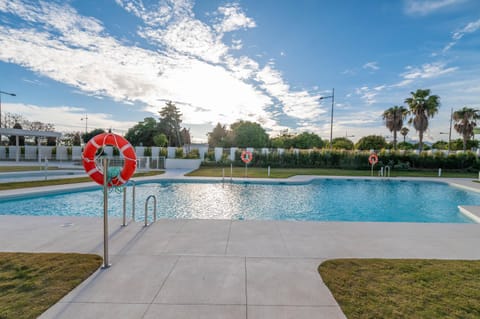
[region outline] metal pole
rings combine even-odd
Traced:
[[[453,113],[453,108],[451,108],[451,113],[450,122],[449,133],[448,150],[448,155],[450,152],[451,136],[452,125]]]
[[[103,158],[103,167],[104,181],[103,185],[104,211],[104,263],[102,268],[106,269],[110,267],[108,255],[108,200],[108,158]]]
[[[334,148],[333,147],[333,143],[332,145],[333,139],[333,121],[334,103],[334,88],[332,88],[332,98],[331,115],[331,119],[330,140],[330,149]]]
[[[127,193],[126,188],[128,187],[124,186],[123,189],[123,221],[122,226],[126,226],[126,197]]]
[[[1,99],[1,95],[4,94],[9,95],[15,97],[16,95],[15,93],[11,93],[3,91],[0,90],[0,128],[2,128],[2,116]],[[0,143],[1,141],[1,134],[0,136]]]

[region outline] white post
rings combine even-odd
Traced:
[[[233,175],[233,165],[231,162],[230,171],[230,178],[231,176],[230,180],[232,181]],[[479,171],[479,175],[480,177],[480,173]]]
[[[48,159],[49,158],[45,157],[45,165],[44,169],[45,175],[45,180],[47,180],[48,172]]]
[[[270,166],[268,166],[268,177],[270,177]]]
[[[19,162],[20,156],[20,150],[19,141],[19,137],[17,134],[16,139],[16,162]]]
[[[438,177],[441,177],[442,171],[441,167],[440,169],[439,167],[438,173]]]

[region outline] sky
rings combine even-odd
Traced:
[[[54,124],[57,131],[70,132],[104,128],[122,134],[146,117],[156,117],[167,101],[173,101],[182,113],[183,127],[189,128],[194,142],[205,142],[209,131],[218,123],[228,125],[239,120],[258,122],[272,137],[287,130],[291,133],[312,132],[329,141],[333,88],[334,92],[333,137],[346,137],[356,141],[363,136],[374,134],[392,138],[382,119],[383,110],[402,104],[412,91],[427,89],[441,98],[440,112],[431,120],[425,141],[447,140],[450,121],[450,111],[466,106],[480,109],[480,0],[243,0],[238,1],[150,0],[0,0],[0,91],[15,93],[15,97],[2,94],[1,111],[20,114],[27,120]],[[418,140],[414,127],[406,139]],[[452,138],[459,137],[453,130]]]

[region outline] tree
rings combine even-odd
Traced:
[[[398,149],[405,150],[410,150],[414,149],[414,145],[410,143],[406,142],[401,142],[397,144],[398,148]]]
[[[409,129],[406,127],[402,127],[400,131],[400,132],[403,137],[403,143],[406,143],[406,137],[408,134],[409,133]]]
[[[9,145],[16,145],[16,136],[10,136],[9,139]],[[19,146],[24,146],[25,144],[25,137],[23,136],[19,136]],[[14,129],[22,129],[22,127],[20,123],[15,123],[13,126]]]
[[[448,142],[444,141],[438,141],[434,143],[433,142],[432,147],[433,149],[446,150],[448,149]]]
[[[393,133],[393,149],[396,150],[397,138],[397,131],[401,130],[405,118],[408,113],[408,110],[402,106],[394,106],[386,110],[385,110],[382,116],[385,122],[386,127]]]
[[[438,111],[440,104],[440,100],[439,96],[435,95],[430,95],[430,89],[417,89],[417,92],[411,92],[411,97],[406,98],[405,102],[410,108],[409,112],[413,117],[409,119],[409,123],[413,125],[419,135],[419,151],[421,152],[423,149],[423,137],[424,133],[428,128],[429,118],[433,118]]]
[[[159,132],[165,134],[167,137],[169,142],[169,146],[174,146],[178,147],[183,145],[180,132],[181,117],[182,115],[178,109],[173,102],[169,101],[159,112],[160,116],[159,128]]]
[[[368,136],[363,137],[357,142],[356,147],[356,149],[363,150],[369,150],[373,149],[375,150],[379,150],[386,147],[387,145],[385,138],[382,136],[374,135],[370,135]]]
[[[167,145],[168,141],[168,139],[165,134],[161,133],[157,135],[156,135],[153,137],[154,145],[157,146],[163,147]]]
[[[465,151],[467,147],[467,143],[473,135],[473,131],[476,126],[476,120],[480,118],[479,110],[471,108],[465,106],[461,109],[454,112],[453,115],[453,119],[455,122],[454,128],[462,136],[463,140],[463,151]]]
[[[95,128],[97,129],[94,129],[89,132],[82,134],[82,138],[84,143],[87,143],[90,139],[99,134],[104,133],[105,133],[105,130],[99,128]]]
[[[277,148],[284,148],[288,149],[293,147],[295,135],[290,134],[286,131],[281,135],[271,139],[270,142],[272,147]]]
[[[293,145],[295,148],[304,149],[320,148],[323,147],[324,143],[320,137],[316,134],[312,133],[304,132],[300,134],[293,137]]]
[[[212,131],[207,134],[209,147],[225,147],[226,140],[228,132],[227,131],[225,127],[225,125],[220,125],[222,124],[218,123],[217,124]]]
[[[339,138],[334,138],[332,141],[332,148],[334,149],[338,149],[353,150],[354,146],[354,144],[352,141],[345,137],[337,137]]]
[[[154,140],[154,136],[159,135],[158,125],[156,121],[153,117],[146,117],[143,121],[139,122],[133,127],[128,130],[125,137],[132,145],[140,146],[138,145],[147,146],[151,146],[155,145]]]
[[[451,143],[451,150],[459,150],[463,149],[463,139],[459,138],[460,139],[452,140]],[[466,147],[467,149],[478,148],[479,144],[480,143],[476,140],[472,140],[468,139]]]
[[[238,147],[250,147],[259,148],[266,147],[268,143],[268,136],[263,128],[257,123],[252,122],[248,121],[239,121],[232,124],[231,128],[233,140],[233,144]]]
[[[81,144],[81,136],[80,132],[69,132],[71,133],[66,133],[63,135],[62,142],[67,146],[80,146]]]

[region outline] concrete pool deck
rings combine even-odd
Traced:
[[[480,224],[363,223],[347,222],[244,221],[228,220],[161,220],[147,227],[140,223],[132,223],[124,228],[120,226],[121,220],[110,218],[110,268],[98,271],[45,313],[40,318],[297,318],[346,318],[318,274],[317,267],[324,260],[335,258],[423,258],[449,259],[480,259]],[[0,216],[0,251],[97,253],[103,257],[103,224],[101,218],[10,216]],[[480,190],[480,185],[467,179],[447,179],[458,186]],[[295,177],[294,181],[307,180],[311,177]],[[71,186],[82,189],[92,183]],[[15,190],[0,194],[15,196]],[[173,178],[175,174],[169,173],[162,178]],[[54,191],[60,186],[51,186],[49,190]],[[23,194],[27,190],[16,190]]]

